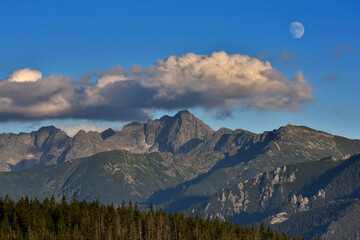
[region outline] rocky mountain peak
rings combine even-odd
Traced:
[[[174,117],[176,118],[178,117],[185,118],[191,116],[195,116],[187,110],[183,110],[179,111]]]
[[[42,135],[44,136],[45,135],[49,136],[50,135],[54,135],[58,132],[61,131],[61,130],[53,126],[45,126],[40,128],[36,131],[34,131],[31,133],[39,136]]]
[[[104,140],[114,135],[115,133],[115,131],[113,129],[109,128],[107,129],[102,132],[101,131],[101,136],[103,140]]]
[[[80,130],[75,134],[74,138],[78,138],[82,136],[86,135],[86,131],[82,129]]]
[[[44,126],[38,129],[38,132],[47,131],[51,131],[60,130],[52,125],[49,126]]]
[[[173,122],[177,122],[179,125],[183,125],[188,124],[188,125],[197,126],[207,130],[207,131],[214,132],[214,130],[212,129],[206,124],[194,115],[187,110],[181,110],[183,111],[179,111],[174,117],[170,117],[170,118]]]
[[[159,151],[176,152],[186,152],[190,151],[203,141],[210,135],[215,132],[210,127],[203,122],[188,111],[184,110],[179,112],[173,117],[165,116],[158,120],[148,122],[146,125],[148,139],[154,139],[154,145]]]
[[[138,122],[132,122],[128,124],[127,124],[122,127],[121,131],[130,131],[134,129],[138,129],[138,128],[143,126],[143,124]]]

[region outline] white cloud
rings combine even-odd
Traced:
[[[313,89],[307,82],[304,77],[302,72],[300,70],[295,76],[293,81],[286,81],[281,84],[275,89],[265,92],[251,99],[250,106],[263,110],[275,110],[282,111],[286,110],[295,111],[303,104],[309,103],[313,98],[311,94]]]
[[[180,57],[172,56],[166,59],[157,61],[157,65],[151,67],[147,70],[149,77],[145,84],[149,86],[161,87],[163,91],[159,94],[181,94],[189,90],[196,92],[216,91],[227,92],[232,91],[228,87],[235,86],[244,89],[251,89],[255,90],[264,84],[270,83],[262,73],[272,69],[269,62],[262,62],[258,59],[243,55],[236,54],[234,55],[228,55],[224,52],[214,52],[211,56],[197,55],[190,53]]]
[[[211,98],[216,101],[212,101],[213,106],[229,107],[237,103],[245,107],[253,107],[265,110],[293,110],[305,103],[312,101],[312,88],[303,77],[302,72],[298,72],[294,80],[289,79],[272,67],[269,62],[263,62],[255,58],[239,54],[229,55],[224,52],[215,52],[211,56],[188,54],[180,57],[172,56],[164,60],[159,60],[156,65],[147,69],[148,79],[143,83],[147,87],[155,87],[159,88],[158,94],[154,97],[165,100],[175,99],[182,96],[186,97],[188,93],[193,93],[199,97],[198,99],[194,98],[194,104],[199,103],[199,106],[207,104],[201,102],[200,95],[212,94]]]
[[[145,68],[136,65],[128,71],[124,71],[122,67],[118,66],[108,71],[94,71],[86,73],[87,84],[79,85],[69,77],[61,75],[52,75],[41,79],[41,72],[28,69],[17,70],[7,79],[0,81],[0,119],[4,121],[9,120],[64,119],[68,118],[77,119],[106,120],[146,120],[153,109],[180,109],[195,107],[200,107],[217,110],[223,112],[235,108],[252,108],[271,111],[295,111],[313,100],[312,94],[313,90],[300,70],[293,79],[288,78],[272,67],[270,63],[244,55],[236,54],[230,55],[224,52],[215,52],[209,56],[190,53],[183,56],[173,56],[157,61],[155,65]],[[97,77],[96,83],[87,81],[92,77]]]
[[[109,84],[120,81],[124,81],[128,80],[127,77],[125,77],[123,70],[124,69],[120,66],[118,65],[114,67],[116,68],[110,69],[112,70],[102,72],[101,76],[97,81],[97,85],[100,89],[108,84]]]
[[[30,68],[26,68],[24,69],[18,70],[12,73],[8,79],[8,81],[13,82],[33,82],[37,81],[42,78],[42,73],[38,71],[34,70],[31,70]]]
[[[95,131],[100,133],[109,128],[108,126],[97,126],[92,124],[84,123],[79,123],[75,125],[68,125],[58,126],[58,128],[59,128],[67,133],[67,135],[72,137],[76,135],[80,130],[83,130],[87,132],[91,131]]]

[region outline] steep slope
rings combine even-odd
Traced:
[[[328,204],[321,207],[311,208],[306,211],[296,213],[289,216],[287,215],[278,215],[274,220],[280,221],[284,220],[286,221],[276,224],[270,224],[270,226],[278,231],[290,233],[290,235],[304,235],[308,239],[313,239],[317,236],[321,237],[321,239],[359,239],[359,229],[360,225],[358,220],[360,208],[360,200],[356,199],[348,199],[346,200],[341,200],[329,202]]]
[[[352,223],[357,215],[353,213],[359,210],[360,186],[360,155],[356,155],[336,162],[334,157],[320,161],[308,162],[285,166],[274,171],[266,172],[255,177],[223,189],[207,200],[190,208],[188,211],[212,218],[216,216],[243,224],[250,224],[262,221],[272,225],[274,229],[294,235],[304,234],[308,237],[314,237],[316,233],[330,239],[336,239],[339,223],[344,222],[348,223],[349,232],[356,233],[357,224]]]
[[[328,240],[347,239],[359,239],[360,237],[360,221],[358,221],[358,219],[360,215],[360,201],[358,200],[357,200],[347,208],[344,212],[343,216],[335,221],[331,222],[331,223],[327,229],[326,233],[322,234],[322,239]]]
[[[102,202],[121,204],[122,200],[142,201],[146,200],[151,194],[157,190],[175,186],[181,182],[188,180],[195,177],[202,172],[206,172],[211,166],[205,167],[210,162],[206,155],[200,155],[196,158],[192,159],[187,158],[184,154],[153,153],[137,154],[122,150],[116,150],[97,154],[93,156],[69,161],[59,164],[36,169],[21,171],[0,173],[0,196],[9,195],[11,198],[18,199],[26,195],[32,198],[42,198],[55,195],[58,200],[63,195],[71,198],[74,191],[79,199],[93,200],[98,199]]]
[[[23,170],[61,162],[77,158],[90,156],[102,152],[119,149],[129,150],[136,153],[153,152],[165,152],[176,153],[180,152],[184,153],[189,152],[202,143],[214,133],[212,129],[192,114],[185,110],[178,113],[173,117],[165,116],[157,120],[149,120],[144,124],[135,122],[124,126],[121,131],[116,132],[111,129],[106,130],[102,133],[92,131],[88,132],[81,130],[72,138],[66,135],[66,133],[52,126],[41,128],[37,131],[29,133],[11,134],[0,134],[0,171]]]
[[[287,164],[297,163],[301,162],[314,161],[331,156],[336,159],[340,159],[349,155],[360,151],[360,140],[351,140],[301,126],[288,125],[278,129],[260,134],[254,134],[241,130],[232,131],[225,129],[219,129],[222,133],[214,148],[213,152],[224,153],[223,157],[209,172],[194,179],[188,182],[183,183],[175,188],[156,193],[148,200],[169,211],[178,211],[186,209],[197,202],[205,199],[224,187],[245,180],[263,172],[268,171]]]
[[[155,151],[176,153],[174,152],[182,152],[184,153],[189,152],[214,133],[214,131],[207,125],[186,110],[177,113],[174,117],[166,116],[156,120],[149,120],[143,124],[135,122],[124,126],[123,129],[107,139],[106,142],[116,148],[124,148],[136,152],[151,152]]]
[[[216,132],[188,111],[179,111],[174,117],[166,116],[156,120],[149,120],[145,123],[134,122],[126,125],[121,130],[116,132],[110,128],[102,133],[80,131],[72,138],[68,136],[61,130],[51,126],[42,128],[31,133],[9,134],[0,134],[0,171],[20,170],[43,166],[82,157],[87,157],[97,153],[113,150],[122,149],[137,153],[154,152],[187,153],[191,155],[212,153],[214,157],[225,160],[216,168],[233,167],[240,163],[246,163],[249,169],[259,168],[257,172],[268,170],[281,165],[308,160],[315,160],[329,155],[340,158],[349,153],[352,154],[360,149],[360,141],[343,138],[307,128],[289,125],[273,131],[256,134],[243,130],[238,129],[234,131],[226,128],[222,128]],[[236,171],[235,175],[231,173],[227,179],[232,179],[242,173]]]
[[[66,135],[66,133],[54,127],[44,127],[36,131],[29,133],[12,134],[5,133],[0,135],[0,171],[4,171],[17,170],[42,166],[53,163],[62,158],[63,153],[70,145],[71,138]]]
[[[100,133],[93,131],[85,132],[84,130],[80,130],[71,140],[71,144],[69,148],[67,150],[64,155],[65,157],[64,161],[68,160],[85,157],[91,156],[97,153],[113,150],[106,141],[103,140],[101,133]]]

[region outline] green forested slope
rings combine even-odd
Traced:
[[[213,161],[212,156],[203,155],[185,159],[183,154],[150,153],[140,154],[131,153],[127,151],[116,150],[95,155],[91,157],[74,160],[51,166],[30,170],[0,173],[0,196],[9,195],[11,198],[18,199],[23,196],[36,197],[41,199],[53,195],[58,199],[63,195],[71,197],[74,191],[79,199],[93,200],[98,199],[103,203],[121,203],[123,200],[128,201],[144,201],[154,192],[160,189],[164,189],[175,186],[180,183],[192,178],[206,169],[202,169]]]

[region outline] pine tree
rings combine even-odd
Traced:
[[[254,227],[243,227],[233,224],[226,220],[220,220],[218,217],[213,220],[200,218],[198,215],[193,216],[180,213],[168,214],[160,209],[156,210],[151,206],[148,212],[139,210],[136,201],[134,205],[130,201],[128,206],[123,204],[115,209],[114,204],[106,205],[100,204],[98,200],[90,203],[83,201],[79,202],[74,194],[71,202],[67,203],[65,196],[63,196],[61,202],[57,203],[54,197],[46,198],[41,202],[37,199],[31,200],[26,197],[21,199],[16,203],[7,197],[4,200],[0,198],[0,239],[95,239],[171,239],[175,240],[188,239],[291,239],[283,233],[280,238],[269,226],[265,232],[265,225],[261,224],[259,230]]]

